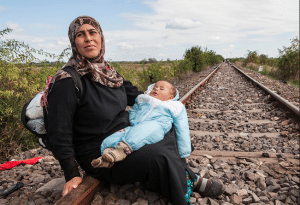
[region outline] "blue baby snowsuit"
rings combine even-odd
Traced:
[[[101,152],[102,156],[105,148],[111,147],[116,148],[117,144],[122,140],[131,146],[132,150],[135,151],[147,144],[153,144],[163,139],[165,135],[172,127],[172,123],[174,124],[178,147],[181,158],[185,158],[190,156],[191,149],[191,145],[189,128],[187,114],[185,107],[181,102],[177,101],[179,98],[179,94],[176,89],[176,96],[172,100],[162,101],[149,95],[155,84],[151,84],[145,94],[140,95],[135,99],[135,103],[131,110],[129,110],[129,119],[132,126],[126,127],[126,128],[111,135],[104,140],[101,145]]]

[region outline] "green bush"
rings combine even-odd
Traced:
[[[278,77],[282,80],[286,80],[284,81],[290,80],[294,80],[295,77],[299,77],[299,41],[298,37],[294,37],[296,38],[290,40],[292,44],[290,47],[283,47],[283,49],[282,50],[278,49],[280,57],[277,60],[276,66],[278,67]]]
[[[262,55],[259,55],[259,59],[258,60],[260,64],[265,65],[266,64],[268,60],[268,56],[264,54],[260,54]]]
[[[139,89],[143,90],[143,88],[140,84],[138,73],[135,69],[127,68],[123,67],[118,63],[113,62],[111,63],[110,63],[117,71],[120,75],[122,75],[124,79],[131,81],[133,85],[137,86]]]
[[[249,65],[249,66],[245,68],[255,71],[255,69],[253,65]]]
[[[215,53],[217,52],[210,50],[207,49],[207,46],[203,51],[202,48],[199,46],[194,46],[191,48],[186,50],[184,56],[184,60],[190,61],[189,62],[190,63],[194,72],[198,72],[204,69],[205,69],[206,66],[212,66],[217,64],[224,60],[224,58],[220,55]],[[184,62],[187,63],[189,63],[188,62]]]
[[[0,42],[0,162],[1,158],[9,156],[28,149],[36,147],[38,144],[35,136],[25,129],[24,128],[20,120],[22,107],[26,102],[45,87],[45,81],[49,75],[54,75],[57,70],[62,66],[61,60],[69,48],[65,49],[60,56],[50,55],[56,57],[57,61],[51,66],[35,58],[34,54],[44,54],[49,57],[49,55],[41,50],[36,50],[25,44],[14,40],[5,40]],[[11,29],[6,29],[0,32],[0,37],[12,31]],[[40,62],[37,64],[32,64],[33,61]],[[38,64],[41,67],[37,67]]]
[[[139,82],[140,87],[141,85],[141,90],[144,91],[145,91],[150,83],[151,83],[149,75],[150,76],[152,76],[153,80],[152,84],[153,83],[160,80],[165,80],[172,81],[174,78],[176,74],[177,70],[177,66],[174,65],[176,64],[171,64],[171,66],[167,66],[165,65],[161,62],[156,62],[158,63],[149,64],[147,70],[143,64],[143,69],[142,71],[137,73],[138,74]]]
[[[48,75],[54,75],[57,69],[54,67],[48,68],[26,67],[20,69],[12,63],[3,63],[3,60],[0,66],[0,136],[0,155],[8,156],[22,150],[35,147],[37,143],[36,137],[32,135],[29,131],[25,130],[21,122],[21,111],[24,104],[31,98],[45,87],[45,82]],[[23,147],[19,145],[24,145]]]
[[[198,72],[204,69],[205,67],[205,59],[201,47],[197,46],[194,46],[190,49],[188,49],[185,51],[184,60],[187,60],[191,62],[192,64],[192,68],[194,72]]]
[[[239,58],[231,58],[230,61],[232,63],[236,63],[237,61],[241,61],[241,59]]]
[[[263,66],[263,69],[260,73],[260,74],[265,75],[269,75],[269,73],[266,66]]]
[[[246,59],[244,60],[242,65],[245,67],[246,67],[248,63],[252,62],[253,63],[258,63],[258,58],[259,60],[258,56],[258,52],[257,51],[253,51],[247,50],[248,53]]]
[[[177,70],[178,74],[182,72],[183,72],[183,73],[193,69],[193,62],[189,61],[191,60],[185,59],[187,60],[183,60],[179,61],[178,65],[178,69]]]

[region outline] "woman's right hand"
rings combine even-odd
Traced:
[[[82,182],[82,178],[80,177],[75,177],[73,178],[67,182],[65,183],[64,188],[62,194],[62,196],[64,196],[70,191],[74,188],[77,188],[80,183]]]

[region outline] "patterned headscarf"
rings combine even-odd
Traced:
[[[72,77],[68,73],[62,70],[65,67],[72,66],[78,72],[81,77],[89,73],[90,78],[94,81],[104,85],[108,87],[115,88],[120,87],[123,83],[123,79],[109,63],[104,60],[105,48],[105,42],[102,30],[99,23],[93,18],[88,16],[79,16],[70,23],[68,34],[72,49],[72,55],[67,64],[55,74],[50,83],[54,83],[59,80],[65,78]],[[97,30],[100,35],[101,39],[101,49],[99,55],[92,59],[89,59],[83,56],[79,53],[77,48],[75,42],[76,35],[79,29],[83,24],[88,24],[93,26]],[[45,101],[41,104],[45,105],[47,104],[46,99],[48,92],[46,88],[45,95],[42,101]]]

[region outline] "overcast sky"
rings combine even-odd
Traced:
[[[278,57],[278,49],[291,45],[290,39],[299,36],[299,0],[178,0],[84,0],[80,1],[76,0],[9,0],[0,2],[0,31],[8,27],[15,30],[1,39],[13,39],[24,42],[37,49],[42,49],[48,52],[58,54],[69,45],[67,33],[70,22],[80,15],[89,15],[98,20],[103,30],[106,43],[106,50],[105,59],[115,61],[137,61],[154,57],[158,60],[174,59],[182,59],[185,50],[196,45],[208,48],[225,57],[245,57],[247,50],[256,51],[260,54],[265,54],[271,57]]]

